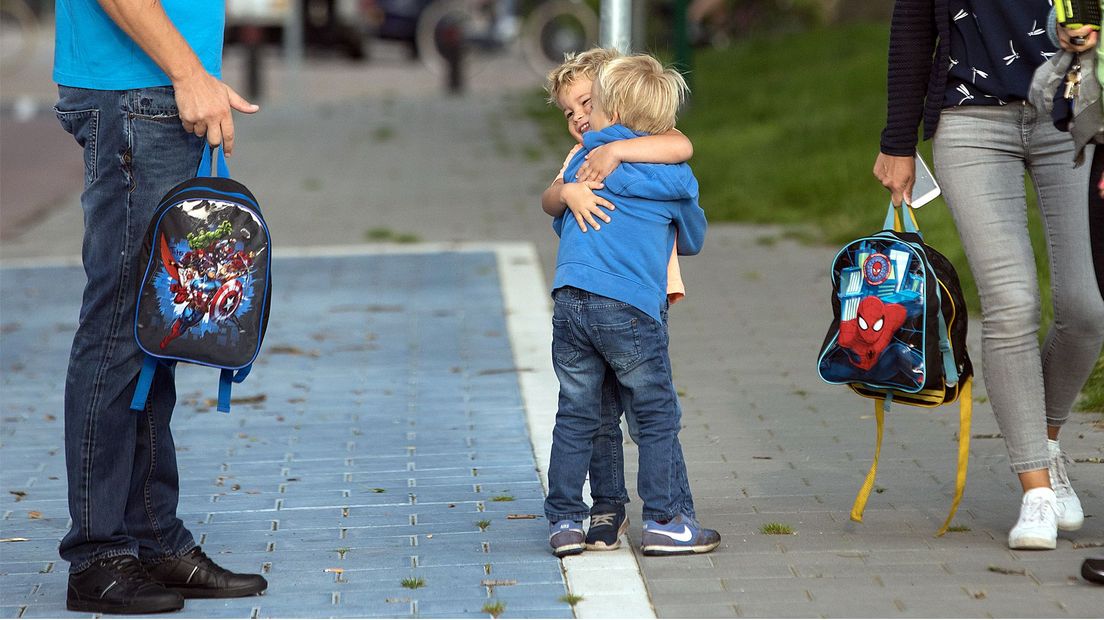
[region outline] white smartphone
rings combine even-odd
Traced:
[[[932,173],[918,151],[914,156],[915,168],[915,181],[911,194],[912,198],[911,207],[916,209],[933,200],[940,195],[941,191]]]

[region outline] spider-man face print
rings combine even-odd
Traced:
[[[839,332],[839,344],[859,357],[854,362],[855,366],[867,370],[873,367],[892,340],[897,331],[904,323],[907,313],[905,307],[899,304],[886,304],[876,296],[867,296],[860,301],[856,318],[851,320],[841,322]]]

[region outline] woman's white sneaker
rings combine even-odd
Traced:
[[[1060,449],[1058,440],[1048,440],[1049,465],[1048,469],[1051,486],[1055,493],[1057,500],[1057,528],[1064,531],[1074,531],[1080,529],[1084,522],[1084,514],[1082,506],[1069,480],[1066,469],[1068,458]]]
[[[1057,500],[1054,490],[1041,487],[1029,490],[1023,495],[1020,512],[1019,520],[1009,533],[1009,547],[1013,549],[1036,550],[1056,549],[1057,533]]]

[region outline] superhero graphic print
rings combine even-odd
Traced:
[[[917,390],[924,384],[925,372],[923,365],[923,298],[925,283],[924,268],[918,257],[908,246],[892,240],[868,239],[847,249],[837,260],[838,296],[840,313],[838,332],[835,342],[824,351],[819,364],[821,376],[830,381],[842,383],[857,382],[894,387],[905,390]]]
[[[255,215],[233,203],[214,200],[185,201],[166,212],[151,243],[151,265],[140,297],[138,332],[140,343],[152,353],[185,359],[233,355],[236,349],[248,350],[255,347],[257,336],[256,321],[249,316],[261,304],[257,294],[262,292],[267,275],[262,268],[262,255],[267,249],[262,226]]]

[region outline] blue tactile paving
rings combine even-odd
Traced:
[[[559,562],[548,551],[544,518],[515,518],[542,512],[542,500],[504,317],[495,257],[489,252],[438,253],[279,259],[275,263],[272,313],[265,347],[248,381],[235,388],[236,403],[230,416],[214,412],[217,372],[187,365],[178,368],[178,403],[173,423],[181,475],[180,516],[212,557],[232,570],[264,572],[271,584],[265,596],[225,601],[189,601],[181,617],[488,617],[483,605],[499,601],[506,605],[503,617],[571,617]],[[25,542],[0,542],[0,618],[65,617],[64,599],[67,564],[57,557],[56,544],[68,527],[61,419],[65,370],[83,282],[80,268],[0,269],[0,400],[2,404],[0,538],[27,538]],[[423,578],[424,586],[410,590],[400,583],[405,578]]]

